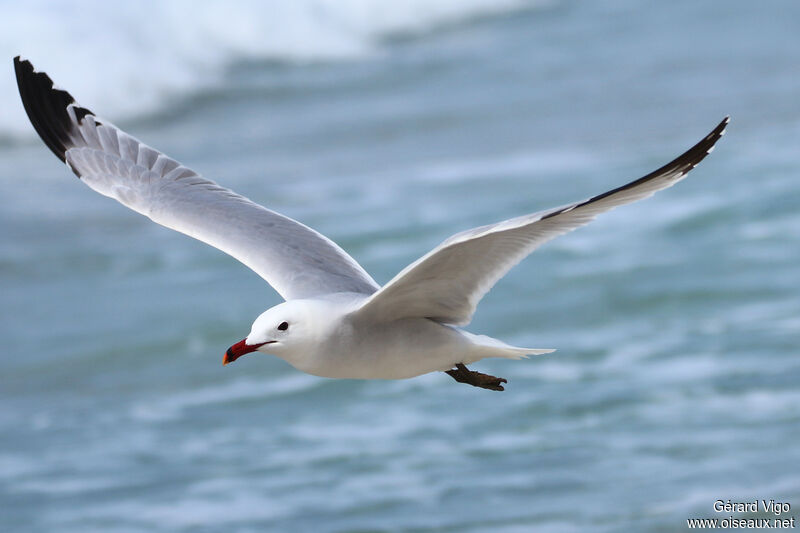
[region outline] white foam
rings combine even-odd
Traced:
[[[591,169],[599,162],[593,153],[578,151],[556,150],[552,151],[520,152],[480,158],[463,159],[454,161],[438,161],[417,169],[411,174],[421,181],[442,183],[455,182],[462,183],[467,180],[476,180],[486,178],[495,178],[499,175],[512,176],[523,176],[528,178],[532,175],[544,175],[582,171]]]
[[[239,60],[276,60],[290,62],[326,61],[360,57],[380,48],[386,35],[423,32],[477,16],[500,13],[530,5],[537,0],[298,0],[243,0],[227,2],[176,0],[161,2],[154,0],[121,3],[90,0],[60,3],[33,0],[6,4],[0,22],[0,56],[10,65],[12,56],[20,55],[31,60],[37,69],[47,71],[59,85],[67,89],[82,103],[112,121],[154,110],[177,95],[211,86],[223,76],[226,65]],[[5,110],[0,116],[0,137],[28,137],[34,135],[22,111],[13,77],[6,74],[0,88]]]
[[[276,380],[265,382],[249,379],[236,380],[189,390],[179,391],[159,399],[158,402],[146,402],[135,405],[132,409],[131,414],[134,419],[142,421],[159,421],[179,418],[186,409],[224,402],[238,401],[255,399],[259,400],[307,391],[321,384],[322,380],[306,374],[295,373]]]

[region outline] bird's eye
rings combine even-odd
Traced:
[[[288,322],[283,321],[285,322],[280,323],[277,328],[278,330],[283,331],[287,330],[289,326]]]

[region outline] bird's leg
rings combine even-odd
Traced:
[[[506,379],[496,377],[470,370],[462,363],[457,363],[455,368],[445,372],[458,382],[462,383],[466,383],[474,386],[491,390],[500,391],[505,390],[501,383],[507,383]]]

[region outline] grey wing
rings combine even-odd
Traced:
[[[590,222],[599,214],[619,206],[649,197],[657,191],[671,186],[681,180],[709,153],[723,134],[729,121],[727,116],[713,131],[681,156],[646,176],[620,187],[583,201],[473,229],[452,236],[430,252],[407,267],[367,300],[357,313],[375,320],[391,320],[407,317],[427,317],[447,324],[462,325],[469,323],[479,301],[511,268],[544,243]]]
[[[192,170],[144,144],[77,104],[68,92],[53,87],[53,81],[44,73],[35,71],[31,63],[18,57],[14,61],[18,85],[25,109],[36,131],[51,150],[88,186],[165,226],[195,238],[221,250],[242,262],[271,284],[285,300],[339,292],[374,293],[378,286],[359,264],[331,240],[303,224],[261,206],[200,176]]]

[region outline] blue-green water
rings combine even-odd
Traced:
[[[140,30],[136,18],[97,7],[103,25],[86,37],[87,13],[8,5],[0,42],[7,68],[0,79],[4,101],[0,131],[0,340],[0,530],[17,532],[344,531],[682,531],[689,516],[728,517],[712,509],[715,499],[788,501],[800,516],[800,388],[800,4],[789,2],[558,2],[487,9],[479,2],[419,2],[361,13],[358,2],[327,3],[304,11],[252,4],[252,18],[290,29],[285,41],[235,28],[204,40],[209,17],[195,13],[166,33]],[[483,361],[474,368],[508,378],[507,391],[497,393],[466,387],[441,374],[394,382],[335,381],[301,374],[279,360],[255,354],[222,368],[222,352],[247,333],[254,317],[280,300],[253,272],[213,249],[162,228],[87,189],[33,137],[17,99],[10,58],[23,53],[91,109],[207,176],[316,228],[342,245],[381,283],[456,231],[580,199],[639,177],[681,153],[730,113],[732,124],[715,151],[685,181],[640,204],[627,206],[543,247],[505,277],[483,301],[470,329],[516,344],[559,348],[554,355],[523,361]],[[328,40],[326,21],[349,40]],[[47,13],[49,25],[27,24]],[[432,16],[427,4],[447,14]]]

